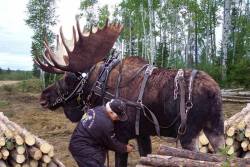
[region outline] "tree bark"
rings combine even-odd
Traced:
[[[232,0],[225,0],[224,3],[224,14],[223,29],[222,46],[223,55],[222,60],[222,80],[225,81],[226,79],[227,66],[228,54],[228,47],[230,31],[231,23],[231,17],[230,13]]]
[[[152,155],[148,155],[147,157],[143,157],[140,159],[140,163],[144,165],[151,165],[157,167],[159,166],[164,167],[178,167],[182,166],[189,167],[221,167],[222,165],[222,163],[220,162],[211,162],[195,160],[183,158],[176,157],[170,156]]]

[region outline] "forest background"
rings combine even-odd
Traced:
[[[82,0],[79,5],[80,12],[78,16],[85,19],[85,30],[90,29],[91,25],[103,27],[107,17],[112,22],[119,22],[125,25],[124,30],[117,42],[116,48],[120,51],[123,57],[129,55],[140,56],[159,67],[170,68],[194,68],[205,71],[211,75],[222,87],[250,87],[250,5],[249,0],[147,0],[122,0],[112,10],[108,5],[102,6],[98,6],[98,0]],[[32,38],[31,53],[32,57],[42,57],[44,49],[43,40],[47,39],[51,46],[55,46],[56,35],[52,30],[57,23],[56,8],[56,0],[29,0],[27,7],[27,13],[26,24],[31,27],[34,33]],[[44,87],[56,79],[60,77],[54,74],[49,74],[42,72],[35,64],[33,67],[33,76],[40,78]],[[12,75],[5,75],[8,73],[18,73],[17,71],[5,70],[0,70],[1,79],[7,79]],[[30,72],[19,71],[22,77],[18,77],[24,79],[31,76]],[[218,28],[222,29],[220,40],[218,42]]]

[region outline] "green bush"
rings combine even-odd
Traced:
[[[235,87],[239,86],[241,87],[250,88],[250,76],[249,78],[250,70],[250,58],[244,58],[230,67],[228,74],[228,83],[230,83],[230,87]]]

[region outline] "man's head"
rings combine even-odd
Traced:
[[[106,110],[109,116],[113,121],[118,121],[116,120],[122,121],[126,121],[128,118],[126,112],[126,104],[122,101],[118,99],[113,99],[107,103],[106,106]]]

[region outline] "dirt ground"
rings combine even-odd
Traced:
[[[39,104],[39,93],[24,93],[17,91],[13,91],[9,92],[0,89],[0,112],[4,112],[5,115],[9,117],[9,119],[15,122],[24,127],[34,134],[46,140],[50,143],[55,147],[56,156],[68,167],[77,167],[75,163],[68,150],[68,142],[75,126],[75,125],[65,118],[62,109],[53,112],[48,110],[43,109]],[[237,112],[241,110],[246,104],[234,104],[226,103],[223,108],[225,112],[226,118]],[[132,152],[129,156],[128,162],[128,166],[133,167],[137,162],[139,157],[137,152]],[[157,137],[152,138],[153,151],[155,152],[160,144],[166,144],[166,142],[161,139]],[[110,160],[111,166],[114,166],[114,157],[112,152]],[[130,143],[136,144],[133,139]],[[0,80],[0,85],[2,84]]]

